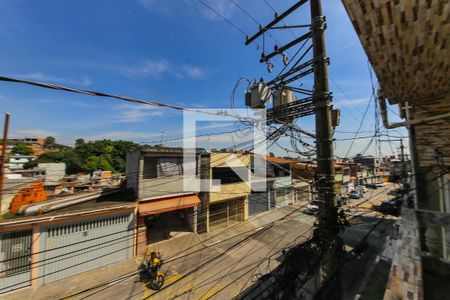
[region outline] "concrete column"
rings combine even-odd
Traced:
[[[32,233],[31,258],[31,286],[35,289],[38,285],[39,271],[39,264],[40,244],[41,228],[38,224],[34,224],[33,227]]]
[[[136,257],[137,255],[137,249],[138,231],[138,206],[135,207],[133,215],[134,220],[133,225],[134,226],[133,231],[133,257]]]
[[[210,207],[209,202],[208,204],[205,211],[206,217],[205,215],[205,219],[206,225],[205,223],[206,232],[210,232],[210,223],[209,225],[210,219]]]
[[[245,196],[245,197],[243,201],[244,203],[244,209],[243,207],[244,213],[244,220],[247,220],[249,216],[249,195]]]
[[[198,213],[198,209],[197,207],[193,207],[193,214],[192,218],[193,218],[191,226],[192,224],[192,226],[191,230],[192,229],[194,233],[197,233],[197,229]]]

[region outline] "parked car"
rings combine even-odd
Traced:
[[[401,200],[394,198],[395,199],[384,201],[380,204],[382,205],[375,205],[374,204],[373,209],[378,211],[384,214],[399,216],[401,212]]]
[[[315,205],[308,205],[306,209],[302,212],[308,215],[316,215],[318,213],[319,209],[319,207]]]
[[[384,184],[382,183],[375,183],[375,186],[378,187],[384,187]]]
[[[318,213],[319,209],[318,202],[315,200],[308,204],[306,208],[303,212],[304,213],[310,215],[316,215]]]
[[[373,184],[369,183],[370,184],[365,184],[365,187],[373,189],[377,189],[378,187],[377,188],[376,184]]]
[[[364,185],[359,185],[356,187],[356,191],[357,190],[361,193],[363,194],[364,193],[368,192],[367,186],[366,188]]]
[[[361,193],[357,190],[352,190],[348,195],[349,198],[356,199],[360,199],[362,197]]]

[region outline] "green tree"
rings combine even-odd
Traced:
[[[106,158],[108,157],[103,156],[99,158],[98,163],[98,168],[99,170],[108,171],[114,171],[112,165],[111,167],[110,161]]]
[[[97,170],[107,170],[115,172],[125,172],[126,158],[127,152],[132,149],[136,149],[139,145],[128,141],[118,141],[104,140],[84,142],[82,139],[77,139],[75,148],[72,149],[66,146],[54,143],[52,147],[56,148],[59,146],[66,147],[61,150],[63,151],[45,153],[38,157],[34,162],[26,166],[31,168],[41,162],[62,162],[66,163],[66,172],[69,174],[75,174],[81,172],[90,173]]]
[[[13,147],[12,152],[13,154],[30,155],[34,154],[32,148],[23,143],[18,143]]]
[[[83,167],[85,171],[90,173],[94,171],[98,170],[99,162],[99,158],[95,156],[90,156],[86,161]]]
[[[85,142],[83,138],[79,138],[77,139],[76,139],[75,143],[75,147],[77,147],[81,145],[85,144]]]
[[[48,136],[50,137],[46,137],[44,141],[44,147],[49,149],[53,149],[53,147],[56,143],[56,139],[54,137]]]

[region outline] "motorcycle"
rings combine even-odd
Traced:
[[[159,253],[154,257],[150,255],[146,256],[143,264],[147,274],[149,275],[149,279],[150,279],[147,285],[152,289],[154,290],[158,290],[163,286],[165,278],[165,274],[163,272],[159,271],[164,261],[160,256]]]

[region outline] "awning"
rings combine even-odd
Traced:
[[[200,204],[200,200],[197,195],[186,195],[184,196],[166,197],[166,198],[147,201],[148,202],[140,202],[138,208],[139,216],[144,216],[158,214],[171,211],[175,211],[181,209],[198,206]]]

